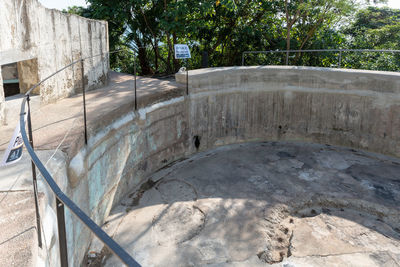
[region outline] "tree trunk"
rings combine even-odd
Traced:
[[[157,39],[154,39],[154,44],[153,48],[155,55],[155,71],[153,72],[158,73],[159,69],[158,71],[159,68],[158,63],[159,54],[158,47]]]
[[[171,60],[171,55],[173,55],[173,50],[170,36],[169,32],[165,33],[167,34],[167,43],[168,47],[167,62],[166,69],[167,67],[167,72],[168,74],[172,73]]]
[[[286,50],[287,50],[286,54],[286,58],[285,65],[288,65],[289,57],[289,52],[288,52],[290,49],[290,37],[291,25],[289,15],[288,4],[288,0],[285,0],[285,7],[286,19],[287,27],[286,44]]]
[[[291,33],[290,35],[291,29],[296,22],[299,17],[303,14],[303,11],[298,8],[293,17],[293,18],[290,17],[288,5],[288,0],[285,0],[285,4],[284,2],[285,8],[286,20],[287,26],[286,45],[286,50],[290,50],[291,46],[290,42],[291,40]],[[288,65],[289,61],[289,52],[287,52],[286,55],[286,65]],[[300,0],[299,3],[300,6],[302,4],[304,0]]]
[[[287,50],[286,54],[286,58],[285,65],[288,65],[289,61],[289,57],[290,43],[290,37],[291,39],[290,35],[291,27],[290,28],[288,24],[287,29],[286,44],[286,50]]]
[[[317,22],[310,30],[307,34],[306,38],[302,42],[300,47],[299,50],[302,50],[307,42],[309,41],[314,34],[318,26],[323,23],[324,19],[322,16]],[[297,64],[302,55],[302,54],[300,51],[296,56],[295,60],[296,64]]]
[[[167,59],[166,69],[167,73],[168,74],[172,73],[171,62],[171,54],[173,54],[173,50],[171,41],[170,32],[168,31],[166,31],[167,41],[168,48]],[[167,12],[167,2],[168,1],[164,0],[164,11]]]
[[[179,71],[180,65],[178,60],[174,57],[173,61],[174,65],[174,70],[175,72]],[[173,43],[174,45],[177,44],[177,38],[176,33],[173,33]]]
[[[148,63],[147,55],[146,50],[139,38],[136,38],[135,41],[138,47],[138,56],[139,62],[141,69],[141,75],[147,75],[152,74],[151,69]]]

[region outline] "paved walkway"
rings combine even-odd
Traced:
[[[83,139],[83,112],[82,95],[77,95],[72,97],[60,100],[55,103],[42,106],[38,105],[37,100],[35,102],[32,113],[32,120],[34,135],[35,148],[40,150],[49,149],[55,149],[60,143],[68,132],[68,135],[60,148],[66,150],[72,145],[76,146],[76,140],[77,136],[81,136],[79,145],[82,145]],[[110,72],[109,85],[105,87],[87,92],[86,96],[87,108],[87,116],[89,131],[89,136],[93,129],[105,125],[116,116],[134,108],[134,76],[114,72]],[[185,92],[185,88],[178,84],[173,80],[166,80],[138,77],[137,82],[137,98],[138,108],[145,106],[151,103],[181,95]],[[0,151],[5,150],[12,135],[17,122],[18,121],[8,121],[8,125],[0,127]],[[16,110],[15,112],[19,114],[21,100],[13,100],[13,106]]]
[[[315,144],[280,142],[265,142],[233,145],[203,152],[152,175],[149,181],[138,191],[132,193],[113,209],[103,228],[137,260],[144,266],[264,266],[268,263],[278,266],[400,266],[400,161],[397,159],[351,149]],[[106,260],[105,266],[122,266],[114,255]]]

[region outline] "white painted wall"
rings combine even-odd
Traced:
[[[74,15],[65,14],[58,10],[45,8],[36,0],[0,0],[0,65],[34,58],[38,58],[38,68],[39,80],[43,80],[51,74],[81,57],[90,57],[100,54],[100,56],[85,61],[84,68],[85,85],[88,90],[106,84],[108,73],[108,41],[107,22],[88,19]],[[81,63],[60,73],[55,77],[50,79],[40,87],[41,103],[49,103],[82,91]],[[0,114],[0,118],[5,115]]]

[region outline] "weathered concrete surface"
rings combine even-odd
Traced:
[[[0,65],[33,59],[37,59],[37,66],[33,69],[36,73],[38,80],[42,80],[51,74],[81,57],[85,58],[100,55],[85,61],[84,66],[84,81],[87,89],[92,89],[106,84],[108,72],[108,41],[107,22],[88,19],[70,14],[65,14],[58,10],[45,8],[36,0],[5,0],[0,2]],[[58,99],[72,95],[82,90],[81,66],[80,64],[66,70],[42,85],[40,89],[41,101],[45,103],[54,102]],[[24,81],[29,78],[19,77]],[[5,115],[0,113],[0,118]]]
[[[236,67],[203,69],[190,71],[189,80],[190,93],[199,100],[196,113],[206,115],[195,117],[193,122],[201,125],[205,123],[204,118],[210,118],[203,132],[196,133],[203,136],[203,142],[224,142],[225,136],[246,140],[249,136],[283,140],[305,140],[318,143],[326,143],[359,148],[380,153],[400,156],[400,136],[396,133],[400,132],[400,73],[387,72],[301,67],[262,66],[264,67]],[[185,74],[176,74],[177,81],[185,81]],[[222,129],[215,126],[222,124]]]
[[[174,98],[154,104],[140,107],[137,113],[131,103],[111,112],[104,110],[101,121],[91,127],[89,143],[85,149],[80,149],[79,145],[69,150],[71,159],[68,168],[69,186],[77,192],[75,202],[84,204],[85,209],[97,223],[102,223],[109,212],[130,190],[138,187],[148,175],[174,161],[197,152],[214,148],[223,145],[258,140],[297,140],[327,144],[336,144],[390,154],[398,155],[398,137],[391,131],[400,124],[398,116],[387,115],[398,112],[398,96],[394,93],[365,92],[361,93],[356,90],[303,89],[288,87],[271,89],[267,87],[258,88],[248,87],[218,88],[220,84],[216,83],[215,88],[189,87],[190,95]],[[84,244],[83,229],[78,226],[73,232],[78,233],[76,242]],[[389,74],[389,81],[394,81],[398,74],[374,73],[379,81]],[[391,134],[383,135],[377,127],[384,120]],[[323,77],[325,70],[305,69],[316,73]],[[81,259],[80,249],[73,259]],[[246,75],[251,75],[254,68],[248,68]],[[384,106],[373,106],[376,100]],[[231,82],[229,74],[225,80]],[[368,121],[364,114],[370,114]],[[382,141],[381,146],[376,145],[378,141]],[[255,77],[263,77],[259,72]],[[210,74],[209,81],[214,81]],[[75,221],[70,225],[78,225]],[[362,122],[358,121],[361,115]],[[376,120],[373,124],[372,117]]]
[[[37,58],[29,60],[22,61],[17,63],[17,67],[19,75],[19,82],[20,92],[21,94],[25,94],[28,90],[40,81],[39,76],[38,61]],[[40,86],[35,88],[32,92],[32,94],[40,94]]]
[[[67,168],[69,164],[76,166],[83,163],[86,168],[85,158],[75,157],[75,160],[70,163],[72,156],[83,147],[82,96],[78,96],[64,99],[55,104],[40,106],[38,96],[31,98],[35,148],[41,160],[47,167],[61,189],[70,197],[89,215],[100,223],[103,219],[102,215],[112,203],[108,197],[103,201],[102,192],[108,193],[109,189],[107,185],[115,183],[116,180],[110,179],[116,168],[106,171],[104,175],[97,173],[93,173],[90,180],[81,181],[81,176],[76,177],[72,173],[68,174]],[[111,73],[109,86],[88,92],[87,97],[89,140],[95,138],[99,132],[107,130],[115,131],[115,121],[123,114],[131,112],[134,107],[133,76],[119,73]],[[49,266],[57,266],[59,262],[58,241],[54,205],[54,195],[39,176],[39,189],[46,197],[42,199],[41,214],[45,227],[44,232],[48,242],[43,251],[39,251],[42,258],[39,257],[38,261]],[[184,90],[176,85],[173,81],[138,77],[137,83],[138,104],[139,108],[182,95]],[[91,239],[88,229],[66,209],[69,259],[72,266],[77,266],[82,262]],[[31,168],[29,157],[25,152],[21,161],[14,165],[4,168],[0,168],[0,190],[11,192],[23,190],[32,190],[31,177]],[[7,145],[18,120],[21,98],[15,97],[9,106],[16,117],[12,120],[8,120],[8,125],[0,128],[1,151],[5,149]],[[5,257],[11,254],[13,250],[5,251]],[[28,208],[30,213],[35,210],[33,205]],[[114,133],[116,140],[121,136]],[[57,153],[53,153],[57,147]],[[96,165],[97,168],[104,165]],[[33,220],[30,216],[27,220]],[[14,233],[17,229],[11,229]],[[84,157],[86,152],[82,152]]]
[[[51,262],[50,259],[44,259],[47,252],[38,248],[38,244],[34,201],[32,189],[32,183],[31,164],[30,157],[24,152],[22,159],[14,165],[0,168],[0,260],[0,266],[45,266],[40,264],[42,262]],[[39,151],[38,155],[45,164],[54,151]],[[42,204],[41,209],[42,223],[46,217],[44,209],[44,204],[46,197],[42,189],[39,198]],[[49,243],[44,242],[43,248],[51,250],[51,247],[58,246],[48,238]],[[50,225],[47,220],[45,228],[48,236],[51,231],[48,230]],[[47,164],[51,169],[51,173],[55,173],[54,164]],[[39,189],[43,186],[40,176],[39,177]],[[58,266],[53,264],[47,266]]]
[[[6,113],[5,115],[5,95],[3,85],[2,71],[0,67],[0,125],[3,129],[3,125],[5,124]]]
[[[227,146],[201,153],[177,163],[148,177],[150,181],[131,193],[116,207],[112,210],[103,228],[144,266],[265,266],[265,262],[282,266],[400,266],[400,159],[392,158],[351,149],[312,144],[276,142],[262,142]],[[115,256],[108,255],[105,266],[123,266]]]
[[[41,105],[38,96],[31,96],[32,120],[35,148],[39,150],[48,150],[55,149],[61,142],[66,137],[60,148],[73,157],[76,153],[76,149],[82,148],[83,144],[83,112],[82,95],[79,95],[63,99],[53,104]],[[127,113],[134,107],[134,94],[133,90],[134,82],[134,76],[114,72],[110,72],[110,78],[108,86],[95,90],[86,93],[87,109],[87,115],[89,130],[89,138],[111,123],[122,114]],[[138,77],[137,80],[137,87],[138,107],[140,108],[153,103],[179,96],[183,94],[183,88],[172,81]],[[19,121],[19,114],[22,96],[12,96],[7,101],[7,125],[0,127],[0,152],[5,150],[16,126]]]
[[[5,143],[8,142],[12,135],[13,131],[19,120],[20,109],[21,107],[21,102],[24,95],[18,94],[20,95],[15,95],[7,97],[5,109],[6,118],[4,119],[5,124],[1,126],[0,131],[0,150],[5,150]],[[40,109],[40,96],[36,95],[33,95],[30,97],[31,101],[31,106],[32,110],[36,111]]]
[[[34,200],[32,192],[28,191],[22,191],[18,192],[0,192],[0,203],[1,207],[0,212],[0,266],[35,266],[36,264],[38,248],[35,218],[35,210],[31,208],[34,204]]]
[[[0,226],[2,230],[0,233],[0,266],[59,266],[59,252],[56,222],[56,216],[54,211],[55,203],[54,195],[50,190],[38,172],[38,183],[41,221],[42,225],[42,239],[43,249],[38,248],[35,208],[33,193],[31,166],[31,160],[28,154],[24,153],[21,160],[15,164],[0,168]],[[52,176],[61,179],[56,182],[63,188],[66,189],[65,184],[62,179],[67,179],[61,174],[66,173],[66,159],[65,154],[60,151],[37,151],[38,156],[48,169]]]
[[[302,91],[296,87],[274,88],[235,87],[231,90],[216,84],[215,88],[207,90],[190,86],[190,96],[182,96],[185,88],[179,88],[174,82],[140,78],[138,85],[138,97],[139,110],[134,111],[133,77],[128,75],[114,75],[112,86],[90,92],[88,96],[89,139],[87,147],[83,144],[81,103],[81,96],[64,99],[55,104],[43,106],[33,118],[35,145],[40,149],[53,149],[64,139],[60,148],[66,153],[65,158],[66,165],[55,177],[61,188],[88,214],[98,223],[102,224],[112,208],[127,194],[138,188],[145,178],[170,163],[197,152],[212,149],[218,146],[256,140],[298,140],[360,147],[384,153],[397,155],[398,137],[393,133],[382,138],[374,123],[372,126],[363,112],[373,112],[369,118],[378,119],[376,125],[384,121],[393,132],[399,124],[398,109],[398,99],[395,93],[368,92],[364,95],[355,90],[341,91],[307,88]],[[68,243],[71,264],[79,265],[84,257],[91,239],[90,233],[78,220],[67,213]],[[195,221],[187,221],[196,229],[202,217],[200,213],[188,210],[197,216]],[[376,99],[383,101],[381,106],[372,105]],[[190,236],[192,232],[188,231],[178,238]],[[380,139],[383,145],[379,148],[375,145]],[[250,75],[254,69],[249,68],[246,75]],[[359,125],[359,116],[363,117],[363,122]],[[318,74],[322,77],[325,72],[321,70]],[[361,142],[362,138],[367,138],[368,142]],[[226,76],[226,81],[230,81],[230,76]],[[385,108],[390,104],[391,111]],[[372,114],[379,114],[383,117],[377,117]],[[10,136],[13,129],[10,125]],[[385,77],[388,73],[380,73]],[[307,180],[307,172],[303,175]],[[394,77],[399,74],[389,74]],[[211,74],[209,80],[213,81]]]

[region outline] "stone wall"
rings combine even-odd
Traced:
[[[107,22],[88,19],[74,15],[65,14],[57,10],[44,8],[37,0],[2,0],[0,4],[0,65],[33,59],[37,59],[37,64],[28,66],[31,72],[36,72],[38,80],[42,80],[61,68],[82,57],[99,56],[85,60],[84,65],[84,80],[86,89],[92,89],[103,85],[107,82],[108,72],[108,30]],[[40,89],[41,103],[49,103],[82,91],[81,63],[79,63],[73,67],[67,69],[43,84]]]
[[[148,179],[155,181],[161,178],[152,176],[155,171],[175,161],[202,150],[207,150],[218,146],[242,142],[283,140],[321,143],[359,148],[400,157],[400,102],[400,74],[396,73],[289,67],[238,67],[234,68],[207,69],[191,71],[189,75],[189,96],[180,97],[149,105],[137,111],[130,110],[121,114],[117,112],[102,121],[103,126],[96,128],[90,133],[88,145],[80,150],[74,155],[69,155],[70,160],[65,171],[54,176],[59,184],[71,199],[98,224],[103,224],[112,207],[120,201],[122,197],[136,188]],[[89,246],[92,237],[89,231],[73,216],[67,211],[67,228],[70,263],[74,266],[81,263]],[[196,148],[194,142],[196,135],[200,141],[200,147]],[[176,78],[184,83],[185,74]]]

